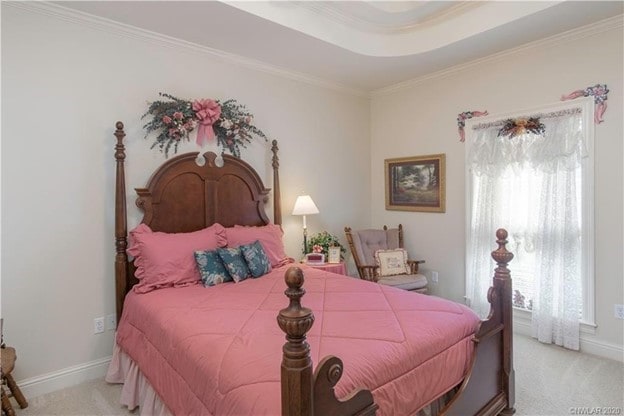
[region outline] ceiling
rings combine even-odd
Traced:
[[[624,13],[624,1],[429,1],[227,1],[63,1],[56,4],[82,12],[226,52],[364,92],[372,91],[471,61]]]

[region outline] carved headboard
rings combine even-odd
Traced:
[[[165,162],[152,174],[145,188],[135,188],[138,195],[136,205],[145,212],[142,221],[153,230],[171,233],[196,231],[217,223],[227,227],[235,225],[264,225],[271,222],[264,211],[270,189],[265,188],[259,175],[250,165],[238,158],[228,155],[223,155],[223,164],[220,168],[216,163],[217,155],[211,152],[204,153],[205,163],[202,167],[195,162],[199,152],[181,154]],[[116,259],[115,264],[117,318],[120,320],[125,296],[137,281],[134,275],[135,269],[133,263],[128,261],[126,251],[128,243],[124,162],[125,162],[124,129],[123,122],[117,122],[115,134],[117,140],[115,156],[116,162],[115,218]],[[280,201],[278,148],[275,139],[272,143],[273,189],[274,224],[281,224],[281,206]]]

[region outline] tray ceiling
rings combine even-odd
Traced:
[[[365,92],[382,88],[477,59],[622,14],[624,3],[620,1],[493,1],[485,2],[463,1],[311,1],[307,2],[279,1],[220,2],[214,1],[64,1],[53,3],[67,8],[243,57]]]

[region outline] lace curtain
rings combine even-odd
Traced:
[[[584,142],[582,114],[580,108],[540,116],[546,131],[542,134],[525,133],[512,137],[497,136],[504,121],[475,125],[467,157],[467,167],[471,185],[470,217],[467,258],[467,295],[474,310],[484,318],[490,310],[485,296],[492,281],[491,238],[497,228],[504,227],[510,232],[509,246],[516,256],[510,265],[515,290],[517,282],[529,282],[530,299],[518,291],[514,297],[514,304],[532,310],[532,335],[542,342],[553,343],[575,350],[579,350],[579,319],[582,306],[582,194],[582,160],[587,154]]]

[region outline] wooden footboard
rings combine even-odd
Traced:
[[[496,234],[498,247],[491,255],[497,263],[492,285],[487,295],[492,308],[487,319],[481,322],[473,338],[475,347],[467,376],[451,398],[442,408],[440,415],[493,415],[514,413],[514,378],[512,344],[512,300],[511,278],[507,265],[514,255],[506,249],[507,230],[499,229]],[[277,318],[280,327],[286,334],[281,371],[282,416],[374,415],[378,409],[369,390],[357,390],[341,400],[335,396],[334,387],[342,375],[343,365],[339,358],[330,356],[323,359],[314,373],[306,336],[314,321],[312,310],[301,306],[301,298],[305,293],[303,272],[298,267],[292,267],[284,274],[288,289],[284,292],[290,300],[289,306],[281,310]]]
[[[506,230],[500,229],[496,232],[498,249],[492,252],[492,256],[497,264],[493,281],[493,285],[488,292],[488,300],[491,305],[490,313],[486,320],[482,321],[473,338],[475,348],[469,372],[458,392],[442,410],[443,415],[482,415],[513,414],[515,400],[514,385],[512,315],[512,281],[507,265],[513,258],[513,254],[506,249],[507,238],[508,234]]]

